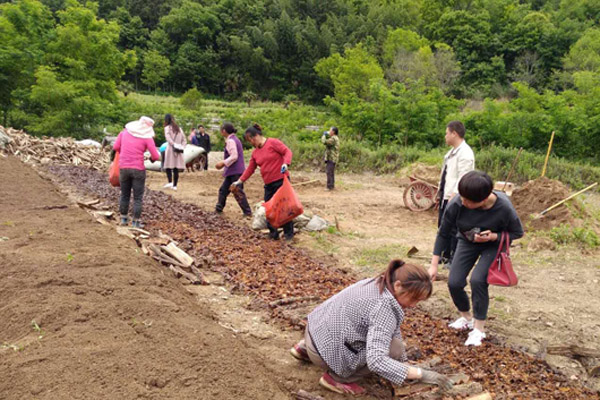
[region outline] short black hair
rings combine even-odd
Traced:
[[[467,173],[461,178],[458,185],[458,189],[460,196],[477,203],[485,200],[492,193],[493,187],[493,182],[490,176],[484,172],[475,170]]]
[[[201,124],[200,123],[197,127],[198,128],[202,128],[200,127],[204,128],[205,127]]]
[[[456,132],[459,136],[459,137],[464,138],[465,134],[465,128],[463,123],[459,121],[452,121],[447,124],[447,128],[448,128],[452,131]]]
[[[337,136],[338,134],[338,128],[335,126],[333,126],[332,128],[331,126],[331,130],[333,130],[333,131]]]

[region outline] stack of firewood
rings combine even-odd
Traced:
[[[40,138],[31,136],[21,130],[17,130],[0,126],[0,135],[6,136],[12,140],[4,146],[4,151],[19,157],[25,162],[43,164],[69,164],[85,166],[97,170],[106,170],[109,164],[109,152],[97,147],[84,145],[76,143],[74,139],[61,137],[57,138],[47,137]]]
[[[209,284],[198,267],[204,267],[211,261],[206,258],[196,260],[178,247],[176,242],[170,237],[161,232],[154,234],[143,229],[117,225],[116,230],[118,234],[125,236],[135,241],[145,255],[150,256],[168,268],[177,278],[181,278],[192,284]],[[89,212],[100,224],[111,226],[115,226],[114,216],[114,212],[108,210],[109,206],[102,204],[99,199],[88,201],[78,200],[77,205],[81,208]],[[62,208],[67,206],[57,206]]]

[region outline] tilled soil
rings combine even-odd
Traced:
[[[16,159],[0,157],[0,254],[0,399],[137,399],[289,399],[289,392],[281,387],[280,378],[265,367],[268,361],[214,321],[214,317],[208,305],[200,306],[175,278],[148,257],[141,255],[133,242],[115,234],[114,229],[95,223],[86,212],[74,206],[50,183],[40,178],[36,172]]]
[[[331,268],[313,260],[303,251],[284,244],[270,242],[253,232],[192,205],[179,202],[160,192],[146,191],[144,216],[149,230],[160,229],[180,242],[182,248],[195,256],[212,259],[211,268],[225,275],[230,282],[244,293],[257,298],[259,304],[266,305],[268,301],[279,300],[286,297],[312,295],[323,299],[340,290],[355,279],[351,274],[336,268]],[[470,374],[473,380],[479,382],[498,399],[598,399],[599,395],[570,382],[563,376],[554,372],[547,364],[523,353],[503,347],[493,340],[476,349],[466,348],[462,345],[467,335],[451,332],[442,321],[433,319],[421,312],[415,311],[408,315],[406,325],[403,329],[405,336],[419,343],[424,359],[438,354],[450,367]],[[118,191],[108,186],[106,176],[92,171],[74,167],[52,167],[50,171],[88,194],[102,199],[116,207]],[[302,320],[290,318],[287,322],[293,325],[302,325]]]

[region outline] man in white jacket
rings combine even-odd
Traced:
[[[452,121],[447,124],[445,135],[446,144],[453,148],[445,155],[440,177],[438,197],[439,205],[438,227],[440,226],[447,204],[458,192],[458,184],[463,175],[470,171],[474,170],[475,166],[474,154],[471,148],[465,141],[465,128],[462,122],[458,121]],[[450,263],[457,243],[455,233],[449,245],[442,253],[441,258],[445,263]]]

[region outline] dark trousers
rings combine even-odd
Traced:
[[[327,185],[327,189],[334,189],[335,183],[335,169],[336,163],[332,161],[326,161],[326,167]]]
[[[166,169],[167,179],[168,177],[168,182],[171,183],[172,182],[174,187],[176,187],[178,182],[179,176],[179,170],[176,168],[172,168],[174,169]]]
[[[264,201],[266,202],[272,198],[277,191],[283,184],[283,179],[264,185]],[[285,238],[289,239],[293,238],[294,234],[293,225],[293,221],[291,221],[284,225],[283,226],[283,230]],[[279,233],[277,228],[274,228],[267,220],[267,226],[269,230],[269,237],[273,239],[279,239]]]
[[[472,294],[473,314],[475,319],[480,320],[486,320],[489,303],[489,298],[487,278],[489,268],[495,257],[497,252],[498,243],[488,244],[475,244],[459,238],[456,251],[452,263],[448,280],[448,287],[454,303],[460,312],[465,312],[469,311],[470,307],[469,299],[464,289],[466,285],[466,279],[472,269],[473,270],[470,280]]]
[[[137,220],[141,217],[143,198],[145,186],[146,172],[145,170],[130,169],[120,169],[119,176],[121,192],[119,208],[121,216],[125,217],[128,215],[131,193],[132,188],[133,190],[134,203],[133,206],[133,220]]]
[[[206,162],[204,164],[204,170],[207,170],[208,168],[209,157],[209,153],[208,150],[205,154],[206,158]]]
[[[237,175],[226,176],[219,190],[218,197],[218,201],[216,207],[216,212],[222,212],[225,207],[227,198],[230,192],[230,188],[232,184],[240,178],[241,174],[235,174]],[[243,188],[243,184],[238,187],[237,192],[234,192],[234,197],[245,215],[251,216],[252,212]]]
[[[456,227],[453,227],[450,238],[450,240],[447,244],[446,248],[442,250],[440,257],[444,263],[451,263],[457,246],[457,231]],[[443,220],[443,216],[448,204],[449,200],[442,200],[439,205],[438,222],[438,229],[441,225]]]

